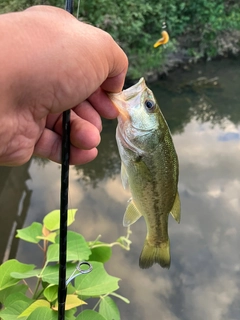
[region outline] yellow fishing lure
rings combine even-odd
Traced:
[[[162,31],[161,36],[162,34],[162,38],[161,38],[156,42],[155,43],[153,46],[155,48],[156,48],[161,45],[164,44],[166,44],[169,40],[169,36],[167,32],[168,31]]]

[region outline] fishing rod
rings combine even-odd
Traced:
[[[58,300],[58,320],[65,320],[65,306],[67,289],[66,280],[66,263],[67,241],[67,229],[68,207],[68,198],[69,176],[69,169],[70,147],[70,110],[63,111],[62,124],[62,163],[61,176],[60,209],[60,220],[59,255],[59,277]],[[73,14],[73,10],[74,0],[66,0],[65,9],[71,14]]]
[[[60,219],[60,226],[59,249],[59,277],[58,300],[58,320],[65,320],[65,309],[66,293],[67,289],[66,284],[66,261],[67,239],[67,228],[68,206],[68,196],[69,174],[69,166],[70,144],[70,110],[63,112],[63,122],[62,127],[63,131],[62,144],[62,159],[61,182]]]
[[[68,208],[68,198],[69,176],[70,143],[70,110],[63,111],[62,122],[62,152],[61,157],[62,161],[61,176],[60,208],[60,226],[59,249],[59,275],[58,298],[58,320],[65,320],[65,307],[67,291],[67,285],[75,278],[80,275],[86,274],[92,271],[92,265],[88,262],[85,261],[79,262],[74,271],[66,281],[67,244],[67,230]],[[74,0],[66,0],[65,8],[71,15],[73,12]]]

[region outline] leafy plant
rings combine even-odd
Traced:
[[[79,19],[103,29],[110,33],[128,55],[129,65],[128,77],[133,80],[142,76],[148,76],[149,72],[157,74],[165,70],[166,66],[169,69],[179,64],[179,62],[188,60],[196,61],[202,58],[210,59],[217,56],[225,56],[229,53],[236,55],[240,52],[240,4],[239,0],[217,0],[213,1],[205,0],[194,1],[186,0],[151,0],[147,1],[143,0],[134,1],[130,0],[98,0],[92,1],[80,0]],[[2,0],[0,4],[0,13],[21,10],[31,5],[40,4],[49,4],[55,6],[64,7],[64,0]],[[170,45],[167,50],[154,49],[153,45],[157,39],[161,36],[162,25],[166,21],[167,29],[170,35]],[[77,7],[78,0],[74,3]]]
[[[30,226],[17,231],[17,237],[23,240],[37,245],[41,250],[43,254],[43,267],[39,269],[35,265],[22,263],[14,259],[7,261],[0,266],[0,302],[2,306],[0,313],[0,319],[5,320],[35,320],[40,319],[57,320],[58,301],[57,303],[58,287],[59,231],[59,210],[54,210],[45,216],[42,223],[33,222]],[[109,244],[99,241],[99,236],[95,241],[87,242],[83,236],[73,231],[68,231],[67,264],[67,279],[71,276],[76,269],[77,261],[88,261],[92,266],[92,271],[86,274],[82,274],[69,283],[67,288],[66,307],[66,320],[105,320],[109,319],[120,320],[120,315],[119,310],[113,298],[118,298],[129,304],[129,300],[116,293],[118,285],[119,278],[109,275],[104,268],[104,263],[110,259],[112,254],[111,246],[118,245],[129,251],[131,241],[129,240],[130,230],[129,228],[126,237],[122,236],[114,242]],[[72,224],[75,219],[76,209],[68,210],[68,226]],[[86,309],[87,301],[93,298],[98,300],[93,310]],[[32,289],[27,282],[31,278],[35,278],[35,289]]]

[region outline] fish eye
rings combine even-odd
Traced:
[[[152,111],[155,106],[155,102],[153,100],[147,99],[145,101],[145,107],[150,111],[151,109]]]

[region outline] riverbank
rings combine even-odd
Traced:
[[[207,56],[204,52],[200,45],[195,47],[195,54],[191,55],[187,46],[189,41],[181,37],[180,38],[178,43],[173,51],[164,54],[164,45],[162,52],[164,57],[161,65],[154,69],[147,71],[144,75],[145,79],[149,82],[153,82],[161,78],[166,77],[167,74],[179,68],[186,70],[190,69],[192,65],[194,65],[199,62],[205,61],[208,62],[214,60],[219,60],[227,58],[238,58],[240,55],[240,30],[235,30],[231,32],[226,32],[220,36],[218,36],[214,44],[217,45],[217,54],[211,57]],[[196,39],[192,39],[192,43],[195,42]]]
[[[229,55],[237,55],[240,51],[240,0],[218,0],[214,1],[204,0],[194,1],[164,0],[160,1],[154,0],[147,1],[143,0],[134,1],[128,0],[115,1],[109,0],[98,0],[76,2],[74,15],[80,20],[100,28],[111,34],[127,54],[129,61],[128,79],[138,79],[143,76],[151,82],[178,67],[184,67],[203,59],[207,61],[219,57],[225,57]],[[23,10],[30,6],[42,4],[63,7],[63,2],[59,0],[3,0],[0,5],[0,13]],[[165,45],[154,49],[153,45],[161,36],[162,31],[165,26],[170,36],[170,41]],[[78,2],[80,5],[78,11]]]

